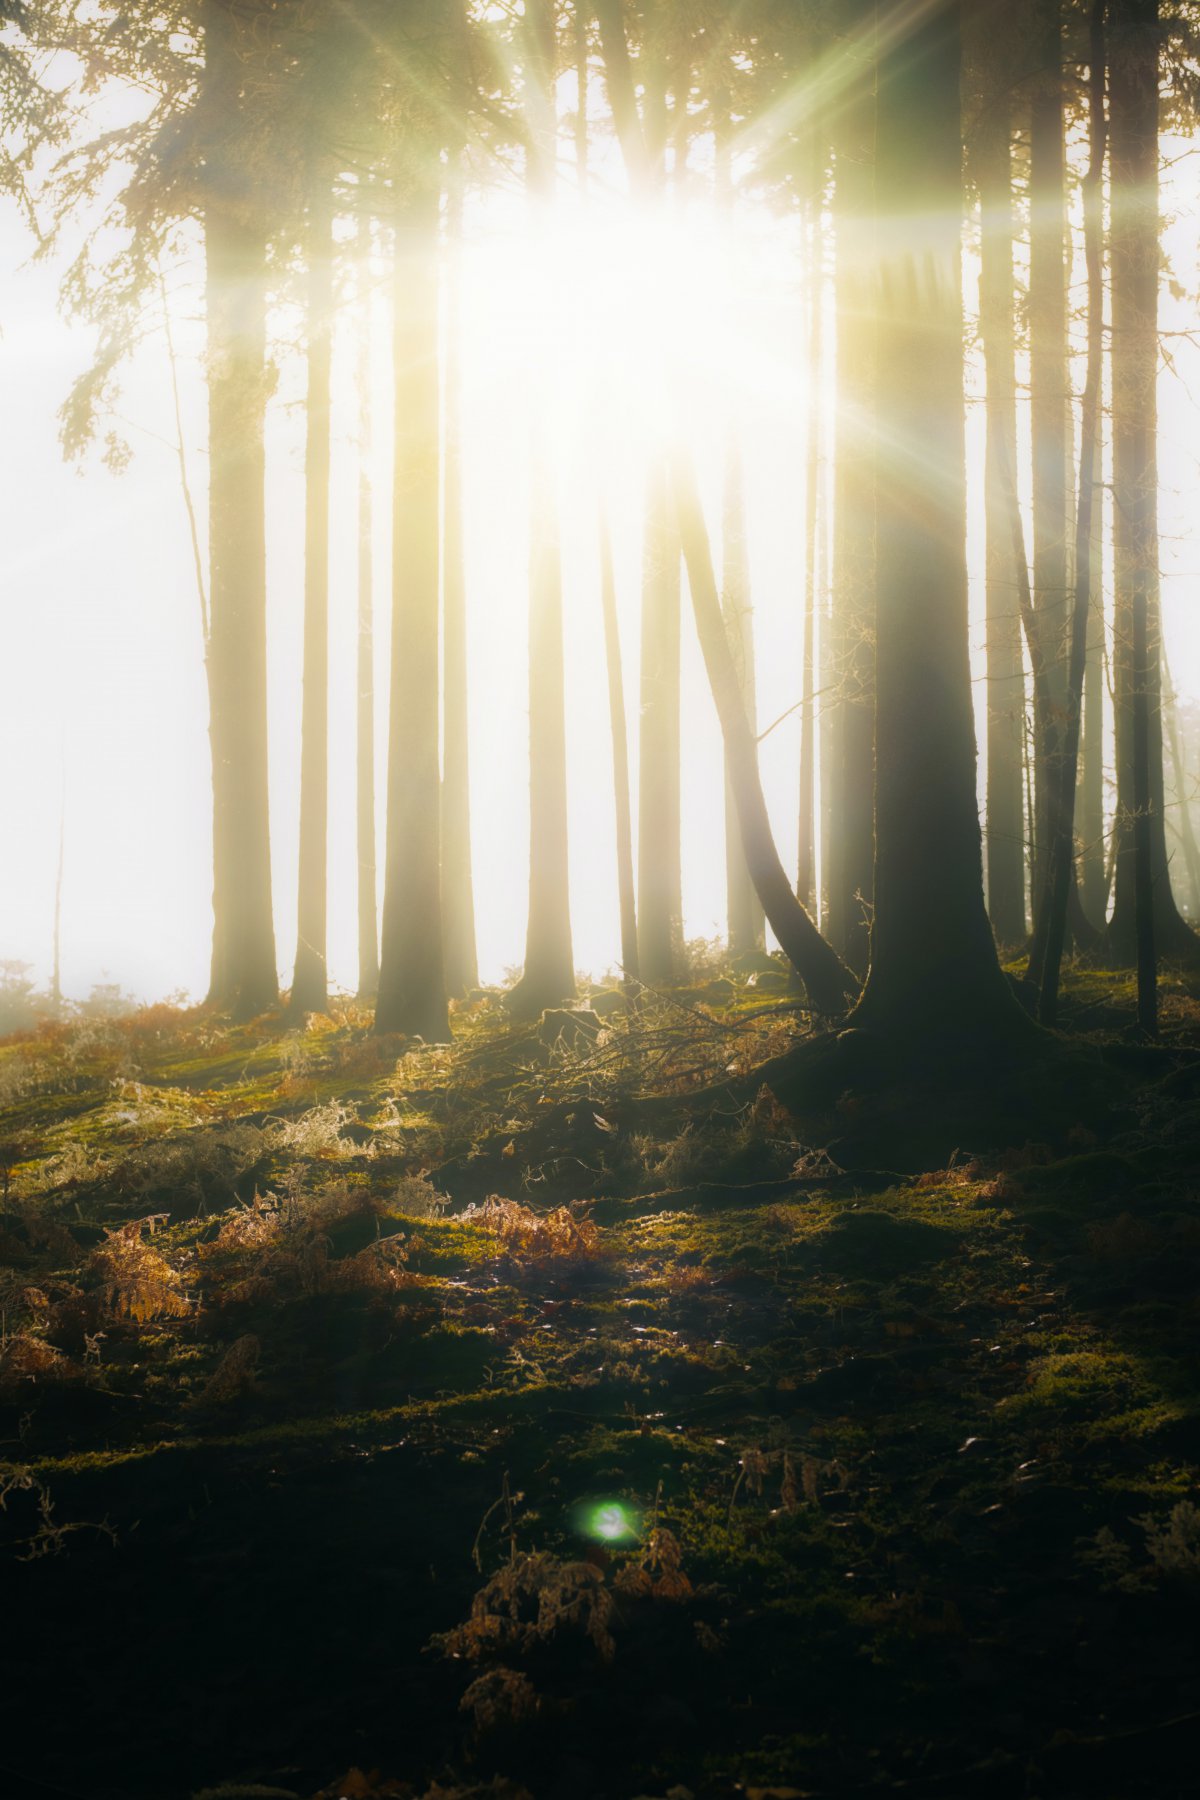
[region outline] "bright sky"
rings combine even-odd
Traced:
[[[523,205],[512,191],[471,205],[464,271],[464,419],[475,864],[481,974],[494,980],[522,959],[527,879],[525,611],[529,369],[535,357],[549,357],[554,381],[567,623],[572,894],[577,966],[601,973],[617,956],[611,765],[594,535],[598,488],[606,488],[615,529],[631,744],[635,758],[641,493],[661,400],[661,344],[687,373],[687,433],[700,465],[718,552],[720,459],[731,418],[744,443],[761,722],[772,720],[799,699],[806,407],[797,226],[747,204],[731,250],[700,198],[673,224],[628,221],[619,173],[604,164],[586,222],[565,179],[559,231],[549,251],[531,257]],[[90,334],[57,316],[58,264],[34,264],[16,211],[0,213],[0,382],[8,428],[0,444],[0,482],[6,500],[0,590],[0,832],[10,872],[0,891],[0,957],[23,959],[43,983],[50,966],[60,795],[65,803],[63,989],[78,998],[102,980],[147,997],[206,987],[210,932],[210,778],[197,594],[178,468],[166,346],[158,332],[127,368],[116,422],[136,454],[119,478],[91,458],[82,474],[61,462],[55,411],[90,354]],[[278,313],[280,382],[269,421],[270,708],[275,895],[281,978],[289,980],[294,947],[302,589],[303,359],[282,340],[298,336],[296,315]],[[330,965],[333,982],[352,989],[356,976],[353,756],[356,465],[352,319],[347,313],[335,337],[331,690]],[[1174,676],[1183,694],[1199,694],[1195,597],[1200,557],[1193,503],[1200,441],[1200,352],[1180,338],[1161,392],[1165,601]],[[724,912],[720,741],[684,604],[684,887],[687,936],[720,933]],[[198,290],[176,281],[174,320],[188,462],[203,531],[206,475]],[[763,776],[785,863],[794,863],[799,721],[794,715],[763,744]],[[1195,288],[1200,189],[1194,157],[1172,165],[1170,249],[1179,280]],[[382,291],[375,305],[377,496],[387,496],[388,330]],[[376,545],[378,692],[386,697],[389,542],[383,515]],[[1191,325],[1191,303],[1167,301],[1166,325]],[[380,821],[386,709],[379,707]],[[972,408],[969,443],[980,445],[980,407]]]

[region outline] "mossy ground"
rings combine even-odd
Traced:
[[[472,1790],[559,1796],[850,1794],[1168,1796],[1194,1792],[1199,1669],[1200,1499],[1200,1013],[1184,981],[1167,984],[1168,1051],[1122,1065],[1101,1106],[1007,1093],[992,1121],[973,1103],[970,1141],[953,1143],[916,1097],[851,1090],[786,1109],[754,1076],[802,1033],[782,984],[733,978],[661,1003],[568,1054],[484,1000],[457,1013],[455,1047],[402,1056],[352,1007],[304,1032],[155,1008],[121,1021],[50,1026],[0,1044],[5,1199],[0,1217],[0,1552],[5,1560],[0,1793],[167,1800],[238,1782],[298,1796]],[[1092,971],[1071,980],[1063,1018],[1113,1062],[1133,1011],[1128,979]],[[620,1505],[632,1532],[609,1545],[588,1535],[595,1504]]]

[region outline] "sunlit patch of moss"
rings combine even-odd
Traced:
[[[1001,1398],[996,1411],[1006,1417],[1079,1413],[1088,1418],[1128,1411],[1137,1403],[1147,1405],[1154,1399],[1153,1387],[1137,1359],[1112,1349],[1076,1349],[1035,1358],[1029,1367],[1024,1391]]]

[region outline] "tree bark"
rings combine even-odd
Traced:
[[[289,1008],[294,1015],[328,1011],[327,944],[329,494],[331,447],[331,344],[333,301],[333,210],[326,172],[317,169],[313,175],[309,207],[306,351],[307,355],[303,692],[301,738],[297,949]]]
[[[386,861],[379,990],[374,1029],[440,1043],[449,1039],[441,922],[438,620],[439,508],[438,237],[439,193],[436,174],[425,174],[401,200],[396,220],[394,279],[394,443],[391,696],[389,735]]]
[[[206,148],[205,241],[210,474],[209,497],[210,625],[209,659],[213,788],[214,924],[210,1001],[246,1018],[278,1002],[270,859],[267,721],[264,416],[270,384],[266,364],[266,218],[251,172],[239,153],[245,112],[243,31],[233,6],[215,3],[206,12],[202,105],[210,138]]]
[[[983,900],[981,837],[976,802],[974,725],[968,648],[961,270],[962,169],[959,8],[952,2],[921,11],[909,29],[881,44],[878,71],[876,186],[879,302],[877,356],[876,858],[871,967],[853,1023],[891,1033],[993,1041],[1030,1028],[999,966]]]

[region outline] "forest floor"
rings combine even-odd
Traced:
[[[1164,982],[1164,1050],[1129,1049],[1133,994],[1122,975],[1072,975],[1063,1020],[1117,1068],[1118,1096],[1103,1109],[1003,1109],[964,1143],[942,1142],[892,1102],[887,1166],[865,1166],[856,1149],[873,1097],[848,1091],[814,1111],[788,1111],[754,1075],[806,1029],[778,974],[714,976],[628,1017],[603,996],[600,1034],[513,1025],[492,995],[457,1009],[454,1047],[399,1054],[352,1004],[297,1031],[277,1016],[246,1026],[166,1007],[47,1025],[0,1041],[0,1793],[8,1800],[185,1800],[195,1795],[726,1799],[850,1795],[1167,1797],[1195,1793],[1200,1711],[1200,985]]]

